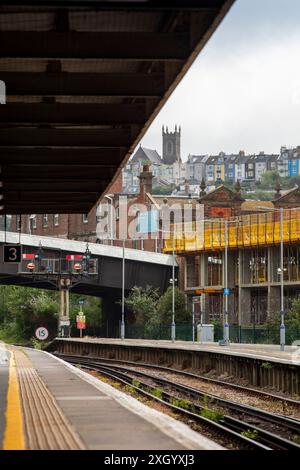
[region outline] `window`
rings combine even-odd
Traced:
[[[187,288],[194,288],[199,286],[200,284],[200,256],[195,256],[193,257],[188,257],[187,256],[185,265],[186,269],[186,273],[185,286]]]
[[[250,283],[255,284],[264,283],[268,281],[268,274],[267,263],[268,265],[267,256],[267,250],[261,249],[256,250],[251,250],[251,254],[249,262],[250,279]]]
[[[36,215],[32,215],[30,216],[31,222],[31,227],[32,229],[36,229],[37,227],[37,219]]]
[[[21,217],[22,216],[18,215],[16,217],[16,229],[17,231],[21,231]]]
[[[85,224],[89,223],[88,222],[88,214],[82,214],[82,222]]]
[[[46,228],[48,227],[48,214],[43,214],[43,227]]]
[[[59,224],[59,214],[54,214],[53,218],[54,222],[54,226],[58,226]]]
[[[223,263],[222,254],[218,253],[214,255],[208,256],[207,261],[207,285],[209,286],[213,286],[222,285],[223,281]]]

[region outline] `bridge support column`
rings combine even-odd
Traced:
[[[118,305],[117,302],[121,298],[112,296],[104,296],[102,299],[102,306],[106,324],[106,336],[112,338],[120,336],[120,332],[121,310],[121,305]],[[126,321],[126,314],[125,316],[125,323]]]
[[[69,297],[70,293],[69,289],[71,285],[70,279],[63,279],[62,277],[60,284],[60,310],[58,326],[58,337],[70,337],[70,325],[69,304]]]

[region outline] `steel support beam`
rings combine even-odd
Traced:
[[[51,95],[55,96],[66,95],[94,96],[141,97],[158,97],[162,96],[165,90],[164,81],[164,75],[160,73],[147,74],[143,73],[74,73],[58,72],[50,73],[28,72],[3,72],[0,79],[5,82],[8,95]]]
[[[1,181],[12,180],[12,181],[20,179],[25,181],[35,179],[45,180],[53,179],[53,181],[58,180],[81,179],[79,178],[88,179],[93,179],[106,180],[113,177],[117,168],[113,165],[84,165],[82,161],[82,165],[43,165],[43,168],[39,165],[6,165],[2,167],[1,177]]]
[[[49,203],[50,197],[52,202],[65,202],[66,198],[66,192],[58,192],[54,193],[41,191],[29,191],[24,190],[22,191],[10,191],[5,193],[5,203],[18,203],[21,201],[24,203],[34,202],[39,201],[40,203],[44,202]],[[69,192],[67,195],[67,199],[68,201],[93,203],[97,197],[98,192]]]
[[[75,164],[82,164],[83,160],[86,165],[95,164],[104,164],[119,165],[126,153],[126,148],[112,147],[56,147],[51,148],[47,147],[8,147],[2,146],[0,153],[0,165],[7,164],[37,164],[41,165],[48,164]]]
[[[99,0],[48,0],[42,3],[46,7],[70,8],[74,7],[95,8],[95,11],[124,11],[128,12],[128,10],[144,12],[151,11],[190,10],[195,11],[217,10],[224,4],[224,0],[172,0],[172,4],[163,0],[133,1],[120,1],[102,0],[100,3]],[[24,5],[33,7],[37,6],[41,10],[41,4],[40,0],[18,0],[10,0],[6,3],[9,10],[12,5],[17,6],[24,6]]]
[[[81,179],[77,180],[76,179],[72,180],[66,181],[59,182],[61,181],[43,180],[44,181],[36,180],[31,180],[30,182],[26,182],[28,188],[32,191],[43,191],[47,193],[65,192],[66,193],[79,191],[96,192],[102,191],[110,181],[109,179],[100,181],[98,179],[90,180]],[[22,181],[4,181],[1,190],[4,195],[6,191],[20,191],[24,190],[24,182],[22,185]]]
[[[130,130],[120,129],[92,128],[32,128],[19,127],[15,128],[0,128],[0,146],[7,146],[11,145],[16,146],[82,146],[124,147],[128,147],[131,143],[132,139],[132,134]]]
[[[146,118],[146,108],[145,104],[100,104],[68,103],[8,103],[4,106],[0,106],[0,123],[69,123],[78,124],[82,123],[89,124],[141,124],[145,122]]]
[[[189,54],[189,35],[184,33],[127,32],[81,32],[69,31],[65,32],[51,31],[0,31],[0,57],[37,58],[46,57],[52,59],[64,59],[68,58],[77,59],[121,59],[146,61],[147,60],[184,60]]]

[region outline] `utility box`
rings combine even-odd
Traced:
[[[212,324],[198,324],[197,327],[197,341],[200,342],[214,342],[214,325]]]

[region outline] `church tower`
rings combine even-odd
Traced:
[[[175,132],[169,132],[167,127],[162,126],[163,149],[162,156],[163,163],[170,165],[176,162],[181,162],[181,150],[180,146],[181,142],[181,125],[177,130],[177,125],[175,125]]]

